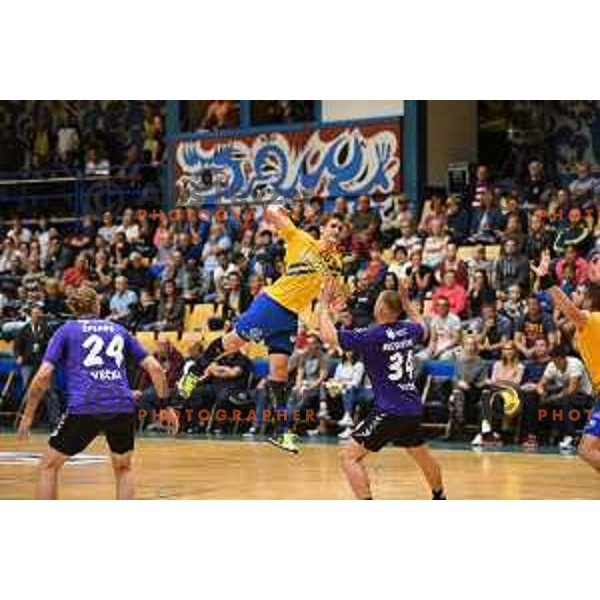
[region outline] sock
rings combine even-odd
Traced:
[[[432,490],[432,499],[435,500],[445,500],[447,499],[445,494],[443,488],[438,489],[440,490]]]
[[[275,412],[286,409],[290,387],[287,381],[276,381],[269,379],[266,386],[267,394]],[[278,432],[286,429],[287,423],[283,420],[276,419],[276,429]],[[289,429],[293,431],[293,426]]]

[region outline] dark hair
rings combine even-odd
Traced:
[[[590,307],[591,311],[596,312],[600,312],[600,284],[592,284],[587,291],[587,294],[590,301]]]
[[[552,349],[550,353],[551,358],[564,358],[568,356],[568,352],[566,348],[564,346],[560,345]]]

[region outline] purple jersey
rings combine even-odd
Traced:
[[[419,415],[422,411],[422,401],[421,396],[415,384],[415,364],[414,360],[415,343],[423,334],[423,326],[409,322],[398,322],[391,324],[383,324],[370,327],[339,331],[339,341],[342,349],[353,351],[361,356],[374,391],[375,408],[378,412],[399,415]]]
[[[118,413],[134,412],[134,401],[127,377],[127,359],[132,359],[137,366],[148,354],[138,341],[121,325],[100,319],[71,321],[61,326],[54,334],[49,343],[43,360],[63,369],[64,377],[64,391],[68,413],[77,414]]]

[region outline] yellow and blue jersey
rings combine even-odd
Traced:
[[[324,253],[318,241],[306,232],[295,227],[291,221],[279,231],[286,244],[285,266],[287,271],[271,285],[265,288],[264,292],[277,302],[287,309],[297,314],[309,308],[318,296],[325,277],[331,275],[337,276],[341,274],[342,264],[340,256],[337,252],[329,253]]]
[[[593,391],[597,398],[600,386],[600,312],[592,312],[581,329],[577,330],[575,337],[578,349],[584,362],[593,386]],[[593,408],[586,425],[583,431],[584,435],[589,435],[600,438],[600,403]]]

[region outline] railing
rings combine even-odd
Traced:
[[[166,196],[166,167],[162,165],[156,168],[156,176],[132,184],[127,177],[117,174],[123,169],[139,168],[141,172],[148,169],[148,165],[112,166],[112,175],[86,175],[83,169],[71,170],[73,174],[65,175],[65,170],[49,170],[44,172],[44,177],[34,177],[24,178],[20,172],[0,172],[0,214],[5,217],[21,214],[29,216],[42,212],[50,213],[53,217],[68,217],[90,213],[99,214],[110,210],[116,217],[126,206],[161,206]]]

